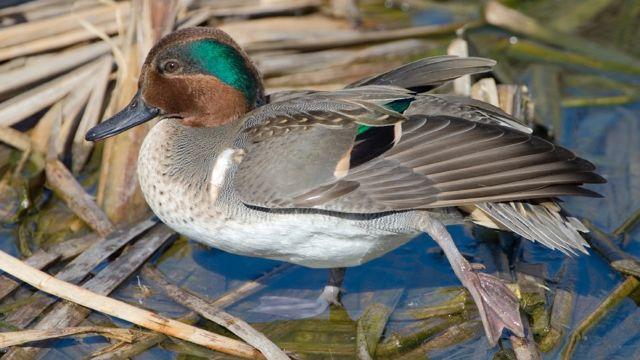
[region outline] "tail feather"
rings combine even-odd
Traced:
[[[475,223],[487,227],[511,231],[530,240],[539,242],[552,249],[557,249],[566,254],[576,254],[576,250],[588,254],[587,249],[589,245],[580,234],[588,232],[585,226],[577,219],[566,214],[560,206],[552,199],[540,202],[530,202],[519,201],[492,203],[481,203],[475,204],[475,208],[470,211],[471,220]]]

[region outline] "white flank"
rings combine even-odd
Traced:
[[[211,172],[210,183],[210,188],[209,192],[210,198],[212,202],[216,200],[219,194],[220,189],[222,186],[226,177],[227,173],[233,162],[236,151],[235,149],[229,149],[224,150],[217,156],[216,161]]]

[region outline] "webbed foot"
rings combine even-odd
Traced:
[[[494,347],[505,328],[511,331],[518,336],[523,337],[524,333],[522,321],[520,316],[518,299],[507,287],[502,280],[490,275],[477,271],[478,267],[469,263],[458,250],[450,235],[443,224],[439,221],[425,216],[421,225],[423,231],[427,233],[437,242],[444,252],[455,273],[462,283],[469,291],[478,308],[489,343]]]
[[[468,289],[478,308],[489,343],[493,346],[497,343],[502,333],[505,328],[509,330],[518,336],[523,337],[524,331],[519,309],[519,301],[510,289],[508,289],[504,282],[500,279],[488,274],[469,270],[464,272],[460,279],[464,286]]]

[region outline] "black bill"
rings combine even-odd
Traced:
[[[119,113],[97,125],[88,131],[85,137],[86,141],[94,141],[103,139],[115,135],[152,119],[158,115],[160,110],[147,105],[138,91],[130,103],[122,110]]]

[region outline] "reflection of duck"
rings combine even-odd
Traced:
[[[145,139],[139,158],[139,179],[149,205],[162,220],[177,231],[199,241],[233,253],[281,260],[312,267],[338,268],[358,265],[396,248],[421,232],[427,232],[443,249],[454,270],[478,305],[489,340],[494,345],[504,326],[522,336],[517,301],[500,280],[477,271],[462,257],[444,226],[466,220],[488,227],[506,229],[564,252],[584,251],[585,242],[577,231],[586,231],[580,222],[566,215],[552,198],[562,195],[597,195],[580,185],[605,181],[593,172],[593,165],[562,148],[531,135],[530,130],[499,109],[478,101],[446,95],[431,95],[424,92],[462,75],[488,71],[495,62],[478,58],[439,57],[424,59],[332,92],[290,92],[264,97],[261,77],[242,49],[224,32],[210,28],[194,28],[176,31],[162,39],[150,52],[143,67],[137,95],[124,110],[87,133],[87,140],[109,137],[155,117],[162,118]],[[327,301],[337,301],[337,287],[341,282],[341,271],[334,270],[323,296]]]

